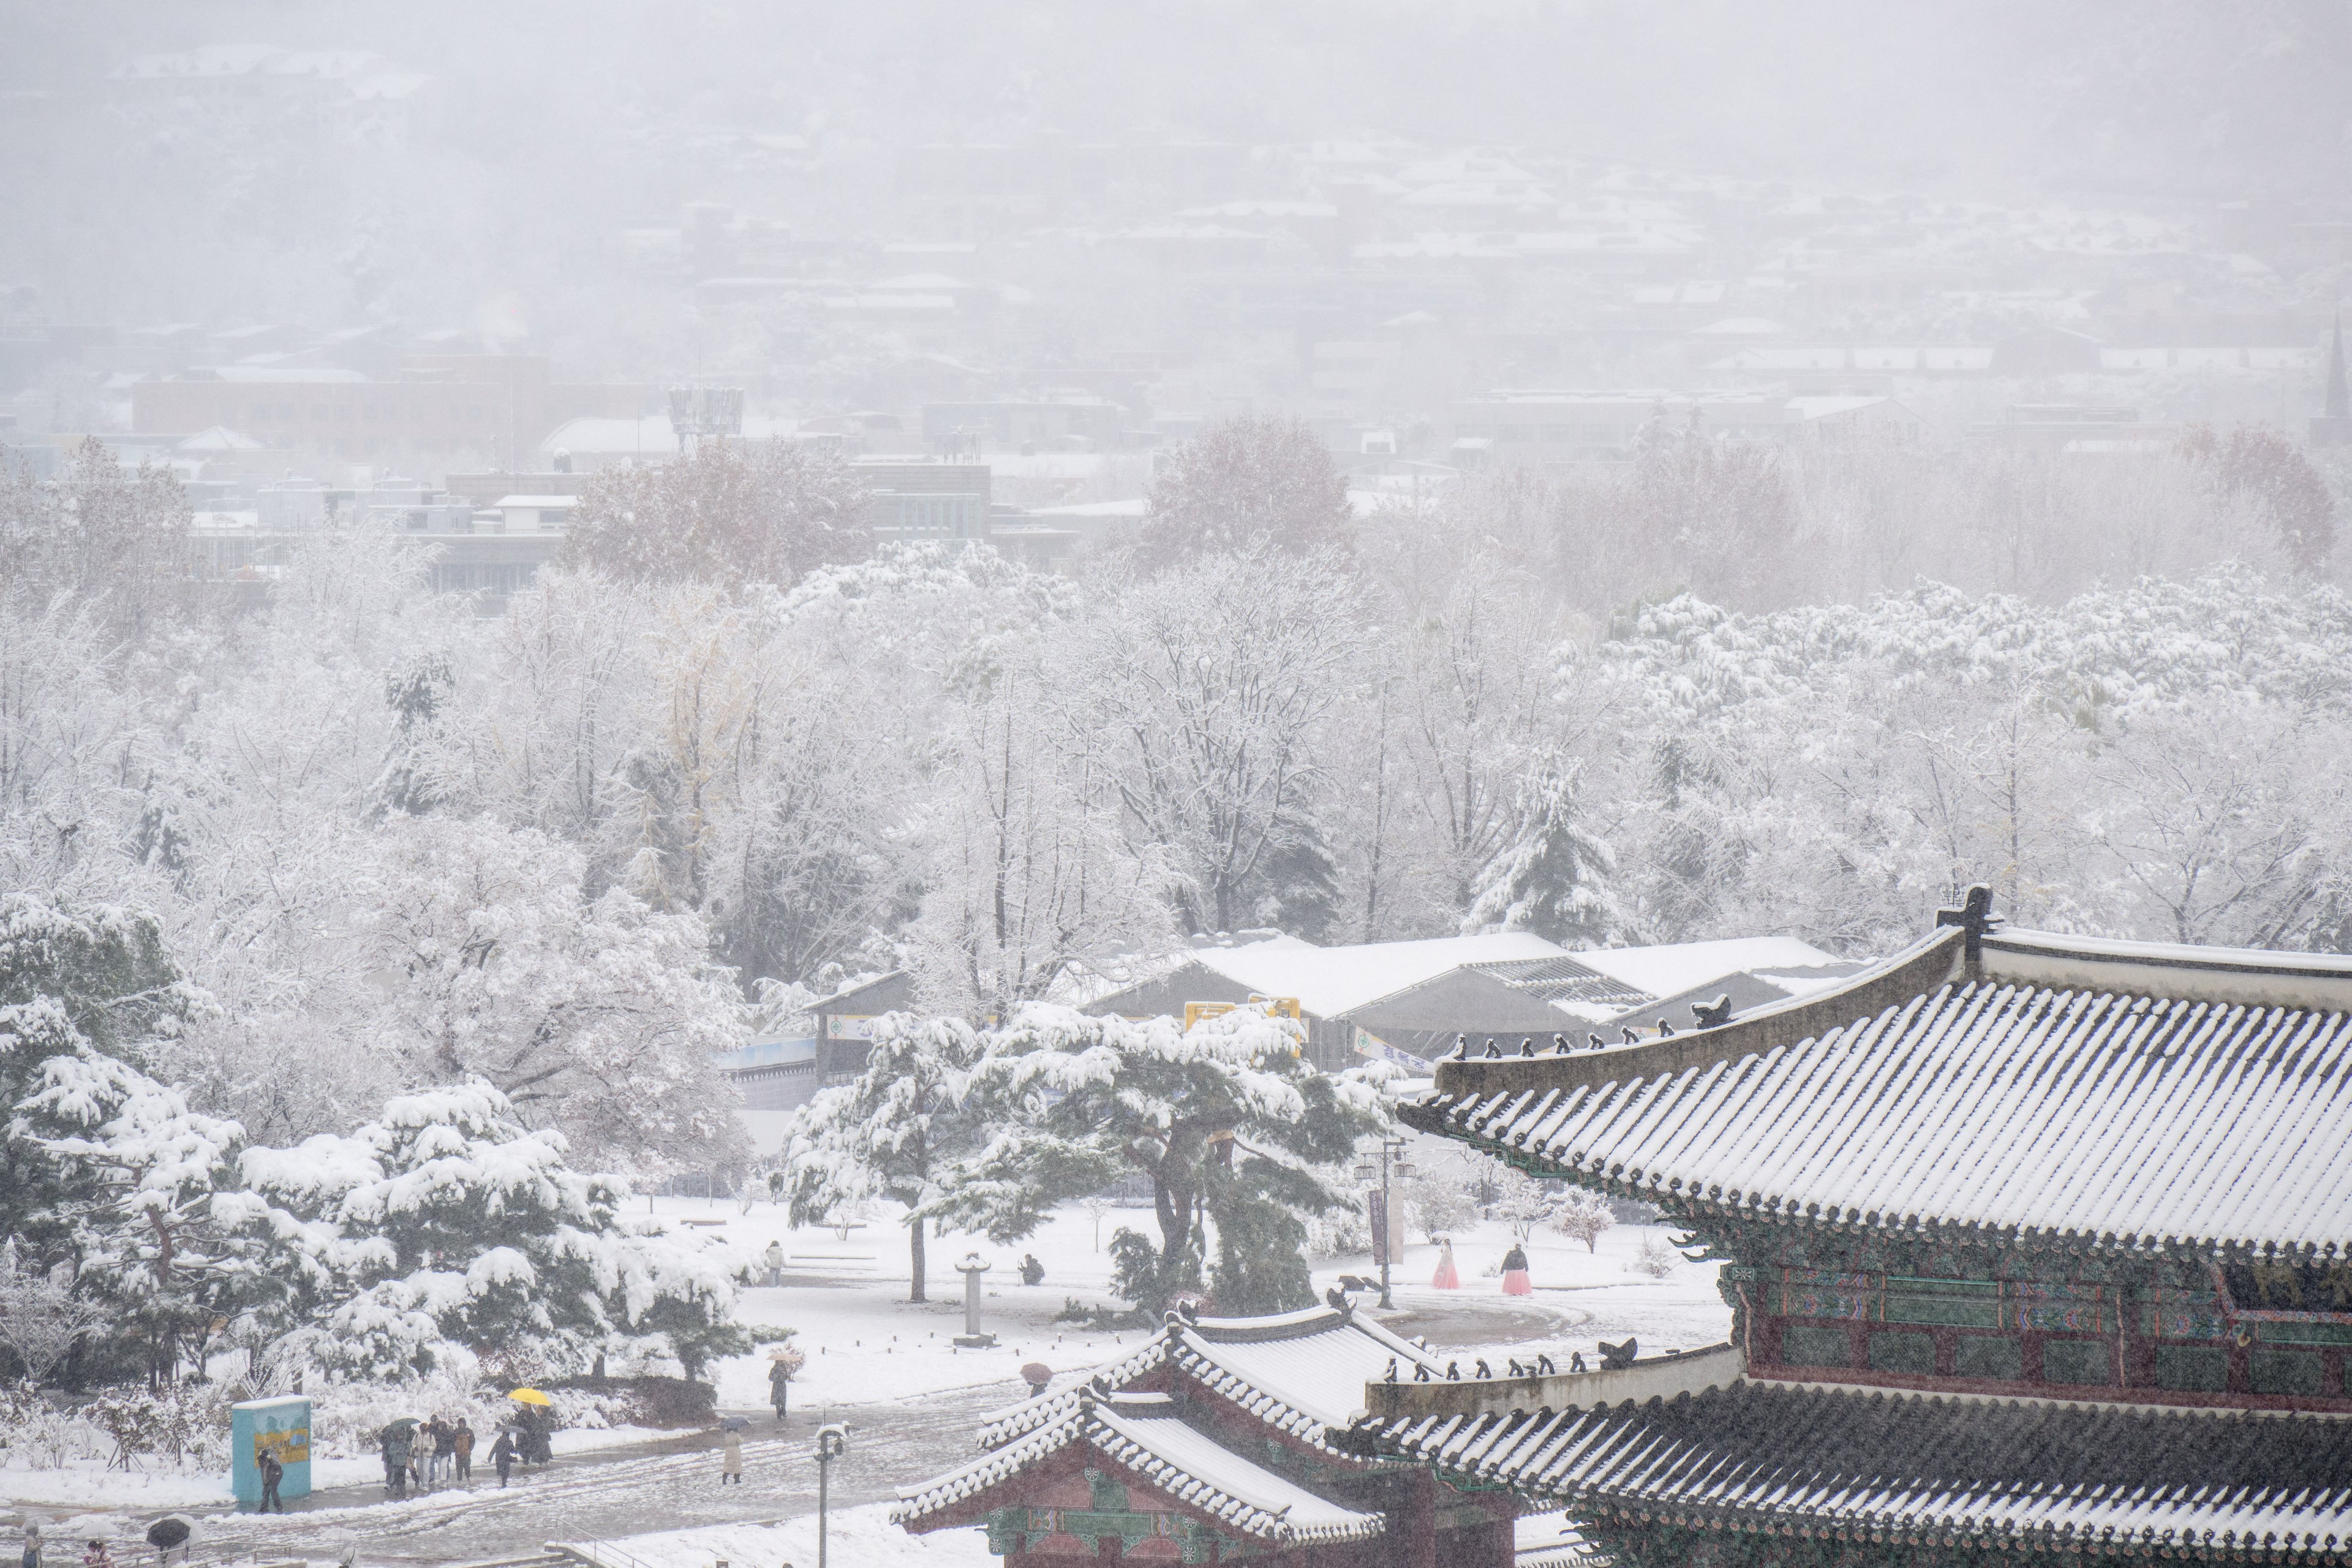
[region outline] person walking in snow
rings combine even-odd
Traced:
[[[761,1258],[767,1273],[765,1284],[770,1288],[780,1288],[782,1284],[782,1272],[785,1265],[785,1255],[779,1242],[772,1239]]]
[[[405,1498],[413,1440],[413,1426],[395,1422],[383,1428],[379,1435],[385,1471],[386,1490],[394,1498]]]
[[[1441,1257],[1432,1282],[1433,1288],[1444,1289],[1459,1289],[1459,1277],[1450,1239],[1441,1239]]]
[[[257,1468],[262,1485],[258,1511],[270,1512],[273,1503],[281,1515],[285,1510],[279,1489],[284,1474],[284,1466],[274,1450],[264,1448],[259,1456]]]
[[[433,1486],[446,1486],[457,1475],[457,1426],[436,1415],[433,1419]]]
[[[1024,1255],[1019,1268],[1020,1277],[1024,1286],[1033,1287],[1039,1285],[1045,1277],[1044,1266],[1032,1255]]]
[[[502,1489],[507,1486],[515,1458],[515,1445],[512,1432],[502,1426],[490,1453]]]
[[[461,1416],[452,1436],[456,1477],[458,1481],[470,1481],[471,1474],[470,1463],[476,1438],[467,1418]]]
[[[722,1487],[730,1480],[740,1486],[742,1482],[742,1449],[740,1435],[732,1429],[725,1433],[722,1460]]]
[[[41,1568],[42,1540],[39,1523],[35,1521],[28,1521],[24,1528],[22,1568]]]
[[[1521,1245],[1515,1243],[1502,1260],[1502,1292],[1507,1295],[1530,1296],[1532,1289],[1528,1257]]]

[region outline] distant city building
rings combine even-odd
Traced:
[[[563,421],[592,416],[635,417],[648,395],[644,387],[551,383],[543,356],[431,354],[406,357],[399,379],[380,380],[351,368],[235,364],[205,366],[130,385],[133,433],[197,432],[218,426],[249,434],[273,448],[356,461],[390,462],[426,472],[513,463]]]

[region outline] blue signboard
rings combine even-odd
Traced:
[[[309,1396],[297,1394],[236,1404],[231,1406],[232,1480],[234,1495],[241,1504],[258,1504],[263,1492],[258,1459],[264,1449],[274,1451],[285,1469],[278,1493],[282,1500],[307,1496],[311,1489],[310,1470],[311,1401]]]

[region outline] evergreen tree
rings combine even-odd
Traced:
[[[135,1067],[144,1063],[157,1039],[174,1033],[205,999],[184,983],[164,950],[158,922],[147,914],[19,892],[0,898],[0,1114],[11,1113],[48,1085],[44,1072],[51,1061],[117,1060]],[[87,1185],[69,1195],[73,1175],[30,1135],[13,1132],[0,1143],[0,1237],[22,1237],[29,1258],[46,1266],[59,1260],[70,1237],[70,1196],[88,1201]]]
[[[251,1191],[225,1197],[216,1207],[271,1245],[274,1270],[292,1290],[297,1346],[312,1363],[362,1375],[389,1378],[431,1368],[452,1344],[478,1352],[528,1342],[559,1366],[584,1371],[604,1350],[657,1335],[694,1377],[712,1356],[749,1349],[748,1338],[732,1323],[733,1283],[714,1251],[624,1221],[619,1209],[627,1189],[616,1178],[570,1169],[561,1132],[523,1129],[503,1093],[478,1079],[390,1100],[378,1120],[348,1137],[318,1135],[293,1150],[249,1150],[241,1163]]]
[[[1608,845],[1582,824],[1579,792],[1580,765],[1548,752],[1519,782],[1514,833],[1480,876],[1476,898],[1462,926],[1465,932],[1527,931],[1570,947],[1601,947],[1621,932],[1625,920],[1608,881],[1616,868]]]
[[[209,1323],[251,1301],[264,1289],[251,1246],[226,1231],[215,1212],[215,1195],[236,1187],[235,1154],[244,1134],[237,1124],[192,1111],[181,1092],[83,1043],[42,1063],[40,1084],[16,1106],[7,1136],[42,1167],[30,1185],[48,1201],[27,1216],[27,1231],[62,1242],[72,1266],[76,1294],[101,1302],[118,1328],[136,1330],[146,1341],[151,1378],[169,1377],[184,1356],[200,1369]]]
[[[818,1222],[842,1205],[875,1197],[908,1205],[911,1302],[925,1301],[925,1226],[933,1206],[950,1195],[961,1167],[982,1152],[989,1129],[977,1106],[964,1103],[968,1076],[984,1054],[981,1038],[961,1020],[891,1014],[877,1024],[865,1069],[856,1081],[822,1091],[796,1113],[784,1141],[793,1224]]]
[[[1130,1300],[1148,1307],[1203,1282],[1212,1225],[1218,1248],[1206,1278],[1223,1311],[1270,1311],[1310,1304],[1298,1212],[1322,1212],[1352,1199],[1318,1173],[1351,1160],[1357,1140],[1391,1126],[1370,1069],[1327,1075],[1302,1058],[1297,1026],[1252,1007],[1202,1020],[1188,1031],[1168,1017],[1139,1023],[1041,1004],[1030,1005],[988,1040],[987,1058],[972,1075],[969,1100],[1014,1130],[970,1163],[932,1206],[934,1212],[1002,1239],[1016,1239],[1051,1205],[1098,1189],[1123,1170],[1151,1178],[1160,1246],[1125,1231],[1112,1247]]]

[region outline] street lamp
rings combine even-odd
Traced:
[[[819,1468],[819,1516],[818,1568],[826,1568],[827,1553],[827,1520],[829,1465],[845,1452],[848,1426],[845,1424],[830,1424],[822,1427],[816,1435],[815,1458]]]
[[[1369,1186],[1377,1180],[1378,1189],[1373,1215],[1374,1251],[1381,1268],[1380,1308],[1391,1310],[1391,1273],[1393,1250],[1391,1244],[1392,1204],[1391,1181],[1406,1179],[1413,1173],[1413,1166],[1402,1158],[1410,1142],[1403,1138],[1384,1139],[1379,1146],[1377,1164],[1373,1163],[1372,1151],[1365,1151],[1352,1173],[1356,1180]]]

